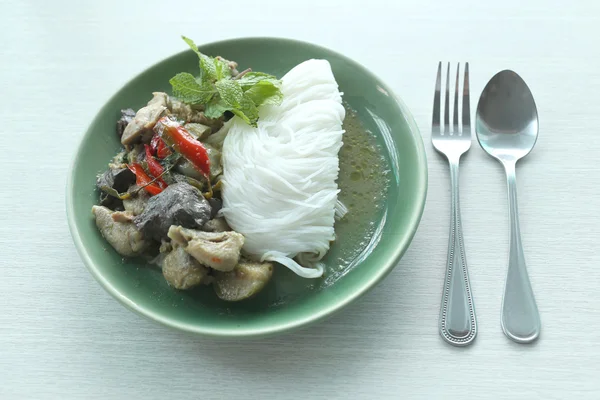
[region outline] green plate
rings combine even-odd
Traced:
[[[121,146],[114,130],[122,108],[139,108],[146,104],[153,91],[170,91],[168,80],[177,73],[184,71],[197,72],[197,56],[188,50],[175,55],[147,69],[124,86],[102,108],[83,137],[72,166],[67,186],[67,216],[74,242],[85,264],[92,274],[107,291],[128,308],[165,325],[185,331],[218,337],[253,337],[285,332],[325,318],[359,297],[385,277],[397,264],[412,240],[423,212],[427,188],[427,165],[423,144],[416,125],[408,109],[385,84],[359,64],[333,51],[304,42],[274,38],[245,38],[200,45],[201,52],[214,56],[219,55],[238,62],[241,69],[250,68],[280,76],[299,63],[311,58],[328,59],[346,102],[358,115],[364,126],[376,135],[391,170],[390,186],[384,209],[375,223],[378,229],[367,251],[360,258],[360,262],[332,284],[298,278],[281,266],[276,269],[272,282],[255,298],[237,304],[220,301],[209,287],[186,292],[174,290],[167,285],[160,271],[139,261],[123,260],[98,233],[90,209],[98,201],[94,186],[97,173],[105,170],[107,163]],[[326,262],[336,262],[329,257]]]

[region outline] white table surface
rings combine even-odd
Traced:
[[[600,95],[600,4],[596,1],[414,1],[388,2],[371,0],[360,6],[350,1],[128,1],[0,1],[0,193],[0,399],[128,399],[200,398],[205,399],[337,399],[464,399],[600,399],[600,261],[599,242],[600,114],[597,106]],[[423,219],[412,245],[394,272],[370,293],[325,322],[277,339],[223,342],[189,336],[152,323],[126,310],[100,287],[80,262],[66,225],[64,198],[66,176],[76,145],[91,120],[107,98],[138,72],[164,57],[184,49],[179,34],[190,36],[200,43],[241,36],[281,36],[310,41],[337,50],[364,64],[390,85],[410,107],[422,132],[429,159],[429,192]],[[438,60],[471,61],[472,108],[486,82],[496,72],[507,67],[518,71],[532,89],[540,112],[540,136],[534,152],[517,168],[522,231],[528,266],[543,322],[542,338],[533,346],[515,345],[502,335],[499,320],[508,246],[506,189],[502,169],[475,144],[461,165],[461,190],[465,239],[480,332],[474,345],[461,350],[444,344],[436,330],[445,263],[449,216],[449,176],[445,162],[430,146],[430,124],[433,84]]]

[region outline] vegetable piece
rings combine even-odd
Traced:
[[[166,145],[163,140],[158,133],[155,133],[151,141],[150,145],[153,155],[156,155],[159,159],[163,159],[167,157],[173,152],[169,149]]]
[[[167,117],[163,117],[157,122],[156,129],[166,143],[173,146],[175,150],[191,162],[198,170],[202,172],[204,176],[208,178],[210,174],[210,163],[207,151],[204,145],[193,137],[185,128],[175,121]]]
[[[204,232],[192,229],[187,229],[181,226],[171,226],[168,231],[168,236],[174,243],[183,247],[185,251],[191,255],[202,264],[221,271],[232,271],[239,261],[241,249],[244,243],[244,236],[234,231],[213,233],[214,232]]]
[[[239,301],[250,298],[262,290],[272,277],[273,269],[273,264],[269,263],[262,263],[245,260],[241,260],[231,272],[225,272],[215,271],[214,290],[218,297],[227,301]]]
[[[202,172],[199,171],[191,162],[184,158],[182,158],[177,164],[175,168],[177,172],[193,179],[200,181],[206,178],[205,177]]]
[[[220,151],[213,147],[207,144],[204,144],[205,149],[206,148],[211,168],[210,169],[210,176],[212,182],[222,173],[222,164],[221,160],[222,156]]]
[[[158,158],[163,159],[167,157],[172,154],[172,151],[169,149],[161,138],[161,139],[158,145],[156,153]]]
[[[115,190],[120,193],[127,191],[130,185],[134,183],[136,178],[134,174],[128,169],[125,168],[121,169],[110,169],[106,171],[98,177],[97,182],[97,187],[101,190],[105,191],[106,188],[111,188]]]
[[[117,122],[116,127],[116,131],[119,138],[121,138],[125,129],[130,122],[134,119],[136,113],[133,109],[129,108],[127,109],[122,109],[121,112],[121,117]]]
[[[184,125],[184,126],[192,136],[194,136],[197,140],[202,141],[206,139],[210,135],[212,131],[211,127],[203,124],[197,123],[188,123]]]
[[[152,182],[152,178],[146,173],[141,165],[137,163],[128,165],[128,168],[135,174],[136,178],[136,184],[141,187],[144,187],[145,190],[152,195],[156,195],[162,192],[163,189],[157,184]]]
[[[145,237],[152,238],[158,241],[166,239],[169,228],[173,225],[199,229],[210,219],[211,213],[211,206],[198,189],[185,182],[171,184],[159,194],[150,198],[143,212],[133,220],[137,227],[141,230]]]
[[[133,184],[136,180],[135,174],[126,168],[111,168],[98,177],[96,184],[99,190],[101,190],[100,197],[100,204],[114,210],[123,207],[122,199],[126,198],[127,194],[125,193],[131,184]]]
[[[164,172],[164,169],[161,164],[156,161],[151,153],[151,149],[149,145],[145,145],[146,158],[147,166],[148,164],[148,169],[153,178],[155,178],[157,183],[159,187],[163,189],[168,186],[166,182],[161,177]]]
[[[92,206],[92,212],[95,217],[96,224],[101,234],[118,253],[124,256],[133,256],[140,255],[147,247],[149,243],[145,241],[143,235],[137,228],[127,217],[127,213],[114,212],[105,207],[99,206]]]
[[[200,264],[191,256],[187,253],[180,246],[175,246],[171,252],[165,257],[162,266],[163,275],[167,282],[176,289],[185,290],[197,286],[201,284],[210,282],[209,270]]]

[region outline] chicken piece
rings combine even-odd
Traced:
[[[134,215],[130,212],[126,211],[114,211],[111,216],[113,220],[113,221],[118,222],[125,223],[132,222],[133,220]]]
[[[136,216],[134,221],[136,225],[145,236],[160,241],[167,238],[167,234],[171,225],[178,225],[187,228],[200,228],[210,219],[211,213],[211,206],[198,189],[185,182],[178,182],[170,185],[159,194],[151,197],[148,201],[143,212],[140,215]]]
[[[242,259],[231,272],[225,272],[215,271],[214,290],[218,297],[227,301],[238,301],[250,298],[262,290],[272,277],[273,269],[273,264],[266,262],[255,262]]]
[[[142,234],[133,223],[122,215],[127,213],[116,213],[105,207],[101,206],[92,206],[92,212],[95,217],[96,224],[101,234],[111,245],[118,253],[124,256],[135,256],[141,254],[146,248],[148,244],[144,239]]]
[[[138,141],[144,133],[148,132],[152,135],[152,130],[159,119],[164,115],[167,110],[168,100],[167,94],[162,92],[153,92],[154,97],[148,102],[146,106],[138,110],[134,118],[126,127],[123,132],[121,139],[121,143],[124,145],[130,145]]]
[[[224,232],[204,232],[196,230],[184,228],[180,226],[171,226],[168,232],[168,237],[172,239],[173,243],[180,246],[202,264],[220,271],[232,271],[237,264],[240,258],[240,252],[244,242],[244,236],[234,231]]]
[[[210,232],[222,232],[231,231],[231,229],[224,218],[220,217],[221,218],[216,218],[209,220],[207,223],[206,222],[202,228],[203,231]]]
[[[176,289],[184,290],[189,289],[200,284],[210,282],[209,270],[205,267],[201,265],[180,246],[175,246],[171,252],[165,257],[162,266],[163,275],[167,282]]]
[[[139,190],[128,199],[123,199],[123,204],[125,211],[131,212],[135,216],[142,214],[150,197],[149,193],[144,190]],[[128,192],[132,193],[139,188],[137,185],[133,185],[129,188]]]

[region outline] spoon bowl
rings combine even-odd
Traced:
[[[516,161],[525,156],[532,150],[537,140],[538,132],[538,113],[532,93],[522,78],[512,70],[503,70],[495,75],[488,83],[484,89],[479,101],[476,114],[476,130],[478,140],[481,146],[487,153],[501,161]]]
[[[495,75],[485,87],[478,103],[476,115],[476,134],[481,147],[489,154],[501,162],[505,169],[507,178],[510,225],[508,269],[502,306],[501,322],[504,333],[512,340],[519,343],[529,343],[535,341],[539,336],[541,324],[537,306],[527,272],[519,225],[517,196],[516,173],[515,169],[517,161],[528,154],[533,148],[537,140],[538,132],[538,113],[532,93],[521,77],[513,71],[505,70]]]

